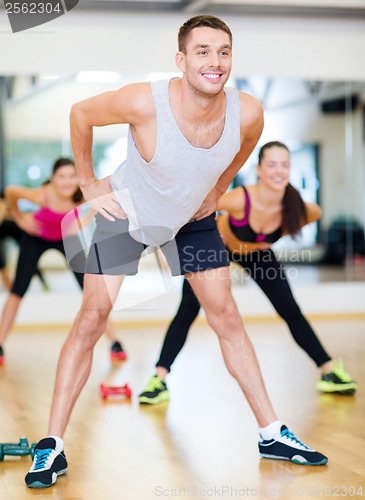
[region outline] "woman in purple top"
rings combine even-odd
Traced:
[[[39,259],[44,252],[49,249],[55,249],[65,255],[62,228],[65,232],[65,224],[61,229],[61,223],[66,214],[75,208],[84,200],[78,184],[75,166],[72,160],[65,158],[60,158],[54,163],[52,177],[42,187],[33,189],[20,186],[10,186],[5,189],[5,194],[11,214],[18,227],[24,231],[21,241],[15,280],[3,309],[0,325],[0,364],[4,364],[4,358],[3,343],[14,322],[21,301],[27,290],[33,276],[36,272]],[[125,359],[126,355],[116,338],[114,328],[109,320],[106,330],[108,336],[112,342],[111,355],[113,359]],[[41,207],[35,213],[24,213],[19,210],[18,199],[25,199]],[[81,249],[77,257],[84,261],[85,259],[76,235],[72,235],[71,226],[69,238],[73,238],[75,243]],[[73,271],[81,289],[83,287],[83,272]],[[78,269],[83,269],[83,262],[78,262]]]
[[[279,315],[285,320],[295,341],[311,358],[320,369],[321,375],[317,383],[317,389],[324,392],[335,392],[345,394],[354,394],[358,386],[343,369],[342,361],[336,362],[328,355],[294,299],[282,265],[278,262],[274,253],[271,249],[272,244],[284,235],[289,234],[293,237],[298,234],[303,226],[319,219],[322,211],[318,205],[304,202],[296,189],[289,183],[290,165],[290,153],[287,147],[282,143],[276,141],[265,144],[260,151],[257,169],[258,184],[235,188],[222,196],[218,204],[218,210],[226,212],[217,218],[218,228],[225,244],[231,261],[238,263],[257,283],[269,299]],[[168,328],[158,362],[156,372],[139,398],[140,403],[154,404],[169,399],[165,379],[173,362],[185,343],[189,329],[199,312],[200,306],[188,281],[184,279],[182,299],[177,314]]]

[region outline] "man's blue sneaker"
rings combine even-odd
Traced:
[[[57,480],[57,476],[67,473],[67,462],[63,450],[58,447],[55,439],[49,437],[41,440],[35,447],[35,454],[33,463],[28,473],[25,478],[26,485],[31,488],[46,488],[52,486]]]
[[[258,443],[260,455],[265,458],[267,458],[291,461],[298,464],[307,465],[324,465],[329,461],[324,455],[309,447],[296,438],[293,433],[291,433],[285,425],[282,425],[280,433],[274,438],[270,440],[262,440]]]

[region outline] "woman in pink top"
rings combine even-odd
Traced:
[[[12,288],[3,310],[0,326],[0,364],[4,364],[4,354],[2,345],[13,324],[21,301],[29,286],[31,280],[37,269],[38,262],[42,254],[49,249],[55,249],[65,255],[64,243],[61,230],[65,231],[65,224],[61,227],[61,223],[66,214],[74,209],[84,200],[78,184],[75,166],[72,160],[65,158],[60,158],[54,164],[52,177],[40,188],[33,189],[19,186],[10,186],[5,189],[5,193],[14,221],[24,232],[20,246],[16,275]],[[126,355],[116,338],[113,325],[108,321],[106,332],[112,343],[111,358],[125,359]],[[41,207],[34,213],[24,213],[19,210],[18,199],[25,199]],[[79,249],[78,258],[84,261],[85,259],[77,236],[72,236],[71,231],[68,239],[72,239]],[[75,276],[81,288],[83,288],[83,273],[74,271]],[[78,261],[78,269],[83,269],[83,263]]]

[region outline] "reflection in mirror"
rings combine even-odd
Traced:
[[[258,145],[236,178],[234,182],[248,184],[256,182],[256,169],[258,148],[268,141],[279,140],[287,144],[291,152],[291,182],[300,192],[305,201],[318,203],[322,209],[322,218],[304,229],[296,242],[286,236],[275,245],[275,249],[282,258],[289,261],[294,252],[300,251],[298,262],[318,264],[318,269],[326,269],[325,280],[365,280],[364,262],[365,184],[364,166],[365,156],[364,118],[365,82],[315,81],[284,78],[269,78],[257,76],[230,81],[231,85],[258,98],[263,104],[265,112],[265,128]],[[1,185],[18,184],[33,187],[41,185],[49,176],[53,160],[58,156],[72,156],[69,134],[69,112],[73,103],[105,91],[116,89],[131,82],[155,79],[156,75],[123,75],[113,72],[94,72],[75,75],[0,76],[1,88]],[[94,128],[93,158],[97,175],[102,177],[111,173],[125,158],[127,125]],[[177,75],[159,74],[160,79]]]
[[[302,231],[302,236],[295,242],[286,236],[274,246],[288,262],[299,257],[293,250],[310,250],[298,253],[300,260],[318,264],[318,269],[323,270],[324,280],[365,280],[365,256],[364,233],[365,217],[364,160],[365,154],[364,115],[365,87],[364,82],[309,81],[305,80],[255,77],[237,80],[237,88],[256,96],[263,103],[265,111],[265,127],[258,146],[272,140],[281,140],[291,149],[291,182],[300,192],[304,200],[317,202],[322,207],[322,216],[318,224],[313,224]],[[254,152],[240,173],[237,183],[254,183],[256,178],[256,167],[258,147]]]

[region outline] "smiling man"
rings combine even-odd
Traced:
[[[327,462],[326,457],[301,443],[278,419],[268,398],[254,351],[245,331],[230,289],[229,261],[217,229],[214,217],[218,200],[249,156],[260,137],[263,126],[263,109],[255,98],[225,86],[231,72],[232,36],[227,24],[214,16],[197,16],[187,21],[179,30],[179,49],[175,61],[183,77],[151,83],[140,83],[102,94],[74,105],[71,112],[71,140],[81,188],[86,199],[97,212],[96,226],[86,268],[83,303],[70,333],[61,351],[51,412],[48,437],[38,443],[33,464],[25,479],[28,486],[38,488],[51,486],[67,469],[62,439],[74,405],[89,375],[94,345],[104,330],[104,326],[125,275],[137,273],[139,257],[147,245],[160,246],[165,253],[174,274],[185,274],[205,312],[209,323],[218,336],[224,359],[230,373],[237,380],[251,407],[260,428],[260,451],[263,456],[291,460],[297,463],[321,465]],[[97,180],[94,173],[92,155],[92,127],[129,123],[127,159],[110,178]],[[200,258],[209,252],[209,259]]]

